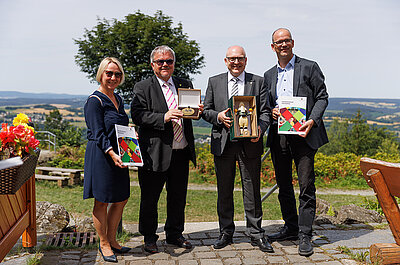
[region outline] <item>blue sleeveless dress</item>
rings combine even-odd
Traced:
[[[121,168],[116,166],[110,156],[105,152],[112,148],[118,155],[117,141],[115,131],[115,124],[124,125],[128,125],[129,119],[124,109],[124,104],[122,99],[118,94],[114,93],[119,105],[118,111],[109,97],[99,91],[95,91],[87,100],[84,107],[84,112],[86,124],[88,129],[87,134],[88,141],[85,154],[84,171],[84,184],[83,199],[94,198],[100,202],[109,203],[119,202],[128,199],[130,195],[130,187],[129,172],[128,168]]]

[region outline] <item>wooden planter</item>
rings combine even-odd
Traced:
[[[18,160],[11,161],[12,164],[14,161],[14,166],[0,170],[0,195],[11,194],[15,194],[20,188],[30,177],[34,175],[37,162],[40,151],[39,148],[35,155],[30,155],[26,157],[22,160],[22,164],[18,165]],[[13,160],[13,158],[7,160]]]
[[[11,250],[22,234],[22,243],[23,247],[32,247],[37,244],[36,217],[35,177],[34,175],[36,164],[39,153],[32,155],[26,158],[21,165],[5,169],[0,170],[0,218],[0,263],[6,255]]]

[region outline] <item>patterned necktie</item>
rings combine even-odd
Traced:
[[[172,122],[174,134],[174,140],[180,143],[183,138],[183,134],[182,123],[181,119],[173,119]],[[172,91],[170,88],[168,83],[164,83],[162,86],[166,91],[167,104],[169,109],[177,109],[177,105],[175,100],[175,96],[174,96]]]
[[[231,95],[233,96],[237,96],[238,94],[238,83],[239,79],[236,77],[232,77],[234,78],[230,79],[234,81],[234,83],[232,87],[232,91]]]

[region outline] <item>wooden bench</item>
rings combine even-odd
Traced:
[[[366,158],[361,158],[360,166],[364,176],[369,186],[373,188],[387,220],[390,228],[395,240],[396,244],[373,244],[370,248],[370,258],[372,262],[376,262],[380,264],[400,264],[400,210],[395,197],[400,197],[400,163],[392,163]]]
[[[48,175],[57,176],[68,177],[69,179],[68,183],[71,185],[81,184],[81,173],[84,170],[80,169],[70,169],[51,167],[37,167],[37,173],[40,175]]]
[[[57,181],[57,185],[62,188],[63,187],[67,186],[70,179],[69,177],[55,176],[47,175],[35,174],[35,179],[38,180],[44,180]]]

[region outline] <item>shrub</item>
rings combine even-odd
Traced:
[[[360,157],[352,153],[339,153],[331,156],[325,155],[321,153],[317,153],[315,157],[315,169],[316,181],[317,185],[322,186],[326,186],[330,184],[335,184],[335,186],[344,187],[344,186],[353,188],[361,186],[366,185],[366,183],[362,175],[359,164]]]
[[[315,157],[315,164],[316,186],[320,187],[355,188],[366,188],[368,187],[360,169],[360,160],[362,156],[351,153],[345,153],[343,152],[332,155],[328,155],[318,152]],[[211,153],[209,144],[196,145],[197,161],[197,168],[191,168],[192,173],[191,175],[195,180],[195,182],[204,183],[216,183],[216,179],[214,165],[214,159]],[[276,183],[274,169],[270,155],[262,162],[260,177],[262,187],[270,186]],[[382,152],[378,152],[370,158],[391,162],[400,162],[400,154],[397,152],[388,153]],[[293,184],[297,184],[298,180],[295,165],[293,162],[292,167]],[[240,184],[240,178],[239,169],[237,166],[235,184]]]
[[[51,161],[47,162],[48,166],[64,168],[70,168],[83,169],[84,165],[84,156],[86,148],[86,145],[81,145],[80,147],[64,146],[63,146],[58,149],[56,157]]]
[[[196,182],[207,183],[216,183],[216,177],[214,163],[214,155],[211,154],[210,145],[208,144],[196,144],[197,164],[197,168],[191,168],[195,173],[191,175],[194,177]],[[237,164],[236,167],[235,185],[240,184],[240,174],[239,169]]]
[[[210,151],[210,145],[208,144],[203,144],[201,145],[197,145],[196,147],[197,159],[197,170],[198,176],[202,182],[209,183],[216,183],[215,171],[214,164],[213,156]]]

